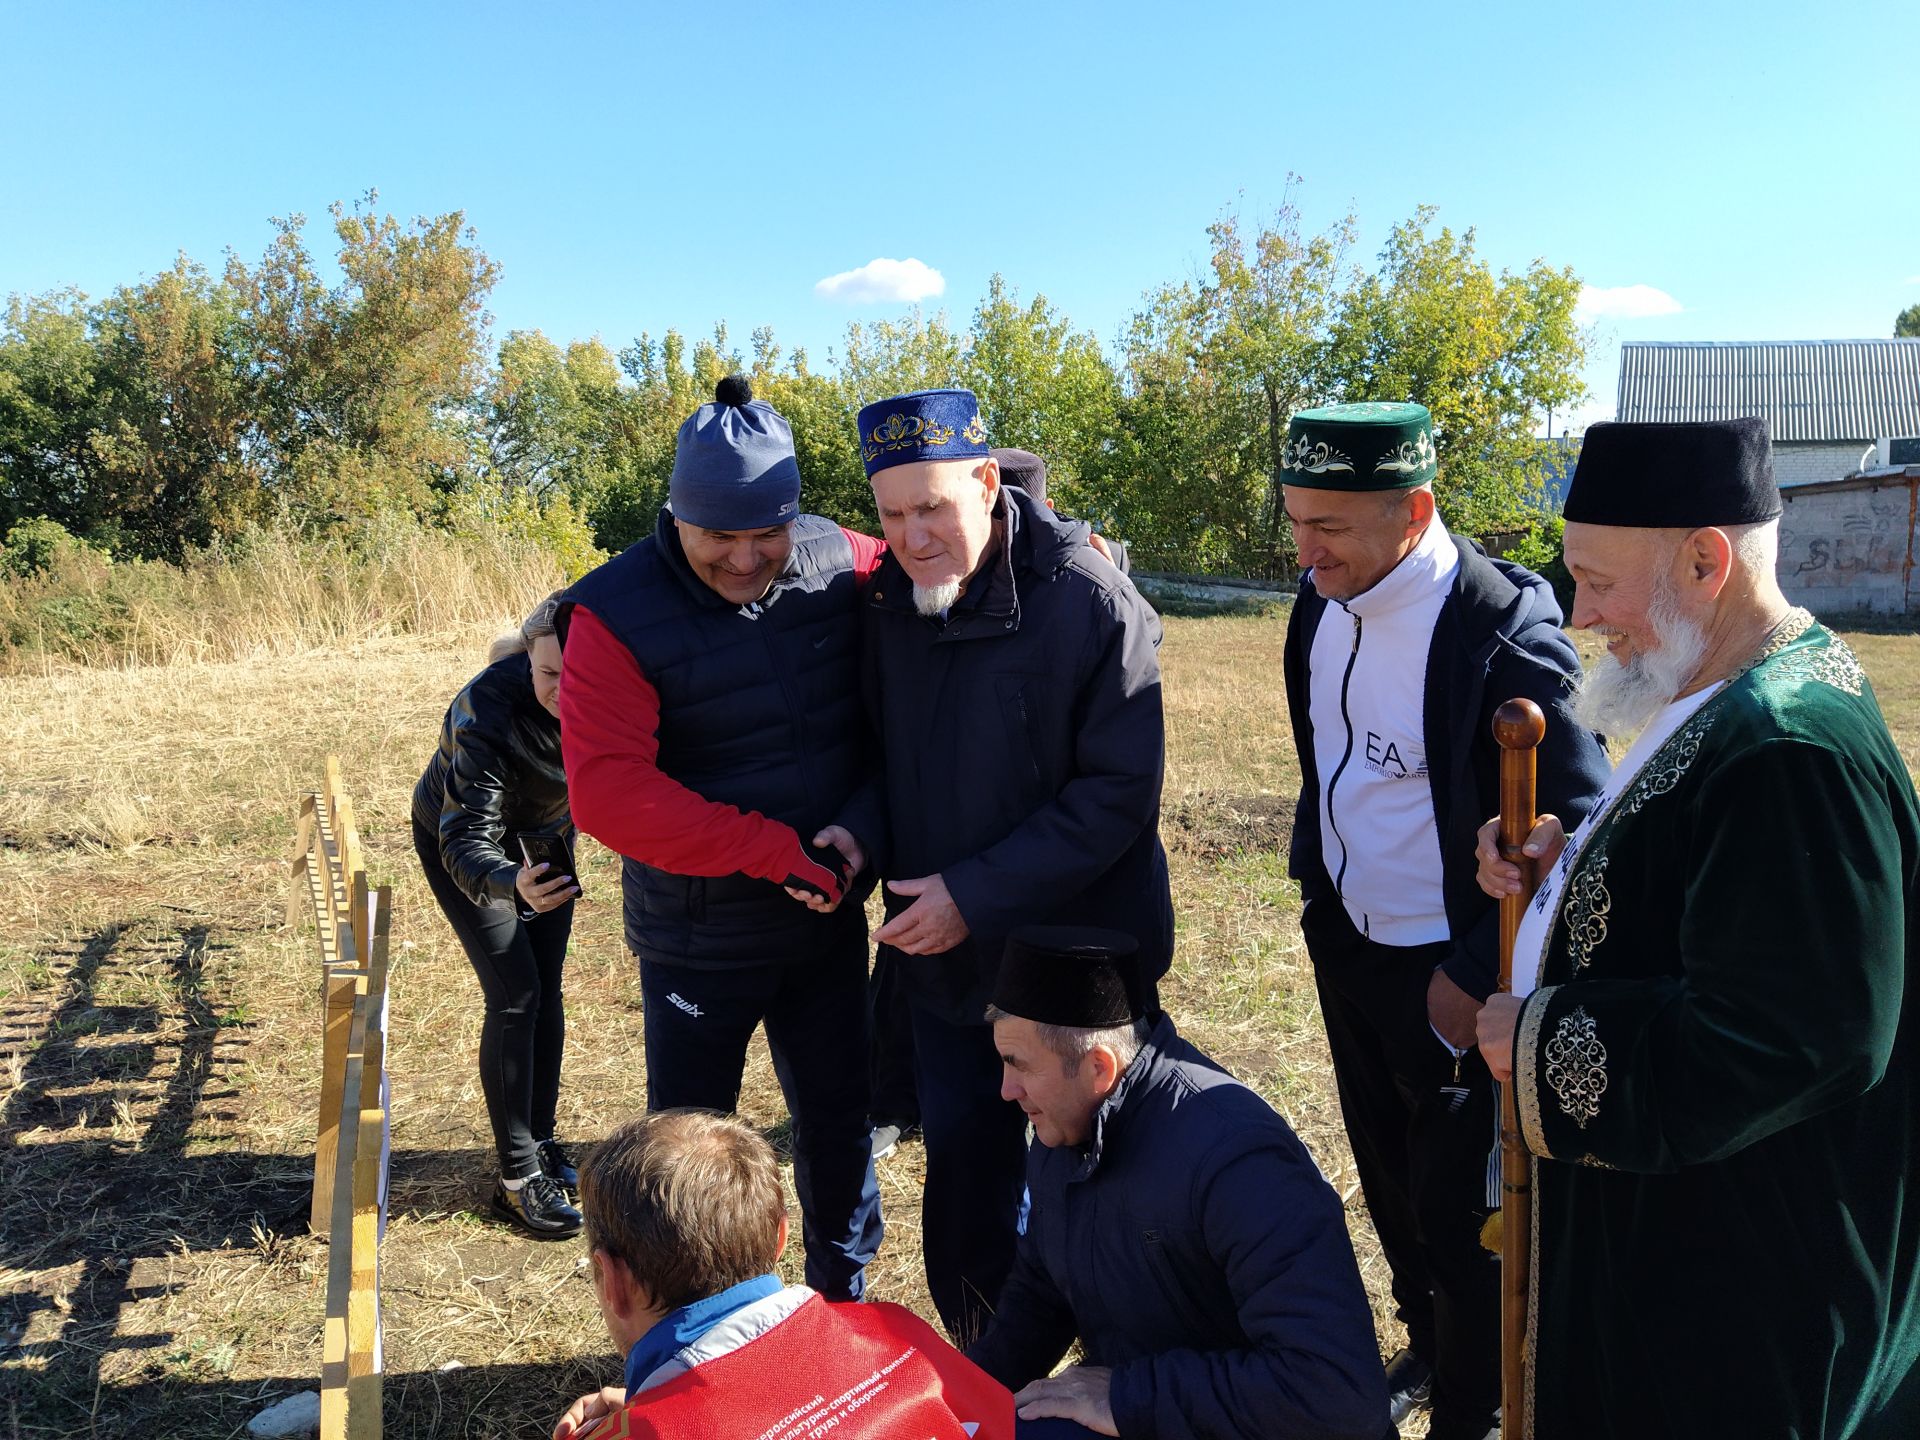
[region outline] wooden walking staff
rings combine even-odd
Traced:
[[[1520,1440],[1524,1433],[1525,1375],[1530,1358],[1525,1351],[1530,1255],[1531,1207],[1531,1162],[1520,1133],[1513,1085],[1501,1086],[1502,1207],[1500,1216],[1502,1377],[1503,1381],[1502,1440]],[[1522,698],[1503,703],[1494,714],[1493,733],[1501,749],[1499,847],[1502,858],[1520,867],[1521,892],[1500,899],[1498,987],[1503,994],[1512,990],[1515,939],[1536,884],[1533,863],[1522,851],[1535,822],[1535,752],[1545,735],[1545,718],[1535,702]]]

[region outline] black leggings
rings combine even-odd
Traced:
[[[486,1006],[479,1053],[480,1076],[503,1176],[523,1179],[539,1172],[536,1142],[553,1136],[565,1030],[561,977],[573,916],[572,901],[523,922],[517,906],[477,906],[460,891],[440,861],[438,836],[415,823],[413,840],[429,886],[466,952],[482,988]]]

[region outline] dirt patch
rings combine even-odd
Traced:
[[[1245,852],[1284,852],[1290,844],[1294,825],[1295,797],[1276,795],[1237,795],[1201,792],[1164,805],[1162,816],[1163,842],[1199,859],[1215,860]]]

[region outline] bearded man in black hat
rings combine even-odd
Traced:
[[[1607,771],[1602,746],[1570,713],[1578,661],[1546,581],[1447,533],[1430,490],[1438,471],[1427,409],[1415,404],[1359,403],[1303,411],[1293,417],[1283,459],[1285,504],[1305,574],[1289,622],[1284,662],[1287,697],[1303,777],[1289,864],[1303,894],[1301,928],[1315,971],[1345,1124],[1408,1344],[1387,1365],[1395,1423],[1430,1402],[1433,1440],[1479,1440],[1493,1431],[1499,1396],[1497,1263],[1479,1241],[1484,1219],[1498,1202],[1494,1087],[1473,1048],[1475,1012],[1496,983],[1497,907],[1478,889],[1470,855],[1475,830],[1497,802],[1498,750],[1490,730],[1493,710],[1512,697],[1531,697],[1549,717],[1537,773],[1543,807],[1584,816]]]
[[[969,1357],[1014,1392],[1018,1419],[1070,1421],[1100,1435],[1164,1439],[1311,1435],[1326,1440],[1377,1440],[1388,1428],[1384,1381],[1369,1310],[1338,1199],[1288,1125],[1263,1100],[1179,1036],[1170,1018],[1154,1011],[1132,937],[1098,929],[1034,926],[1009,940],[988,1013],[1003,1069],[1002,1096],[1016,1103],[1035,1129],[1027,1167],[1030,1209],[1017,1260],[990,1327]],[[1078,1338],[1083,1360],[1057,1375],[1052,1370]]]
[[[1528,1434],[1543,1440],[1613,1437],[1787,1436],[1819,1440],[1920,1435],[1920,1210],[1913,1193],[1920,1128],[1920,969],[1914,922],[1920,867],[1920,805],[1859,661],[1839,638],[1785,600],[1775,579],[1780,505],[1763,421],[1599,425],[1589,429],[1566,502],[1565,558],[1578,587],[1573,620],[1609,642],[1579,697],[1582,718],[1631,743],[1594,812],[1566,840],[1562,821],[1544,815],[1526,847],[1544,878],[1517,937],[1513,996],[1495,996],[1478,1015],[1479,1044],[1494,1075],[1514,1088],[1522,1131],[1535,1160]],[[1498,859],[1490,825],[1480,838],[1480,881],[1491,896],[1519,892],[1518,869]]]

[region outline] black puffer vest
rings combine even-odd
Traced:
[[[561,615],[562,634],[571,603],[584,605],[629,649],[660,699],[658,768],[705,799],[788,823],[804,841],[833,820],[858,785],[871,748],[859,698],[859,592],[850,544],[838,526],[818,516],[801,516],[793,525],[793,549],[785,571],[762,601],[742,606],[729,603],[698,578],[687,563],[671,515],[663,508],[654,534],[594,570],[568,591]],[[739,875],[711,878],[681,876],[628,859],[623,868],[626,940],[633,952],[674,964],[719,967],[808,959],[865,927],[864,912],[852,901],[828,917],[806,909],[770,881]]]

